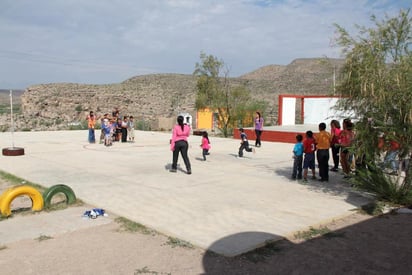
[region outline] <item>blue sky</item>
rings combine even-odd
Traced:
[[[270,64],[286,65],[298,58],[328,57],[341,58],[339,48],[332,47],[335,34],[334,22],[353,32],[355,24],[369,27],[371,14],[383,19],[385,13],[391,16],[397,15],[401,7],[405,9],[411,6],[410,0],[379,0],[375,1],[355,0],[330,1],[324,0],[285,0],[281,1],[269,0],[39,0],[1,0],[0,5],[0,88],[15,89],[37,84],[63,82],[98,84],[118,83],[137,75],[157,73],[174,73],[191,74],[202,51],[224,60],[230,70],[230,76],[236,77]]]

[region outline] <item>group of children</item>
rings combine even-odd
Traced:
[[[88,122],[89,134],[89,143],[95,143],[94,130],[96,124],[96,120],[100,119],[101,125],[100,143],[102,143],[106,146],[111,146],[113,143],[113,141],[130,142],[134,142],[135,137],[134,132],[135,125],[134,124],[134,117],[125,115],[126,116],[121,117],[119,111],[116,109],[112,114],[111,118],[108,113],[104,114],[101,118],[100,116],[95,116],[93,111],[90,111],[89,115],[85,118]]]
[[[308,169],[311,169],[312,173],[312,179],[316,179],[315,172],[315,160],[316,142],[313,136],[313,131],[307,131],[305,137],[304,141],[302,135],[298,134],[296,137],[297,142],[294,146],[293,151],[293,160],[294,158],[293,166],[292,179],[302,179],[302,169],[303,171],[303,181],[307,182],[308,173]]]
[[[332,120],[330,125],[331,129],[330,133],[326,131],[326,124],[322,122],[319,125],[319,132],[315,136],[312,131],[307,131],[304,140],[302,135],[299,134],[295,137],[297,142],[294,147],[293,152],[294,163],[293,166],[292,179],[303,179],[303,181],[307,182],[308,169],[312,169],[312,179],[316,179],[315,172],[315,151],[318,164],[320,181],[328,181],[329,179],[329,150],[331,149],[334,165],[330,170],[330,171],[337,172],[340,163],[344,174],[344,178],[350,177],[351,167],[350,163],[351,163],[353,156],[350,152],[350,148],[353,144],[354,139],[353,124],[348,118],[343,121],[343,128],[341,131],[339,122],[336,120]]]

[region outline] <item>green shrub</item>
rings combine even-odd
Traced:
[[[405,179],[398,176],[391,176],[383,172],[383,170],[373,165],[370,165],[366,168],[359,168],[353,180],[353,184],[357,187],[361,189],[374,194],[377,200],[382,201],[387,201],[393,203],[393,204],[408,205],[412,204],[412,189],[409,183]]]

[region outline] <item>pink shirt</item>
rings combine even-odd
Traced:
[[[338,144],[340,143],[340,138],[341,130],[340,128],[336,128],[332,127],[331,130],[331,134],[332,138],[331,145]]]
[[[206,149],[208,150],[210,149],[210,145],[208,139],[204,137],[202,139],[202,146],[201,144],[202,149]]]
[[[182,131],[182,127],[179,125],[175,125],[173,129],[171,142],[170,146],[171,150],[174,150],[175,144],[178,141],[182,140],[187,141],[190,134],[190,126],[189,126],[185,124]]]

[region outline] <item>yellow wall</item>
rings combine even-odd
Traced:
[[[210,109],[206,108],[207,109],[199,110],[197,112],[197,129],[212,129],[213,127],[213,113]]]

